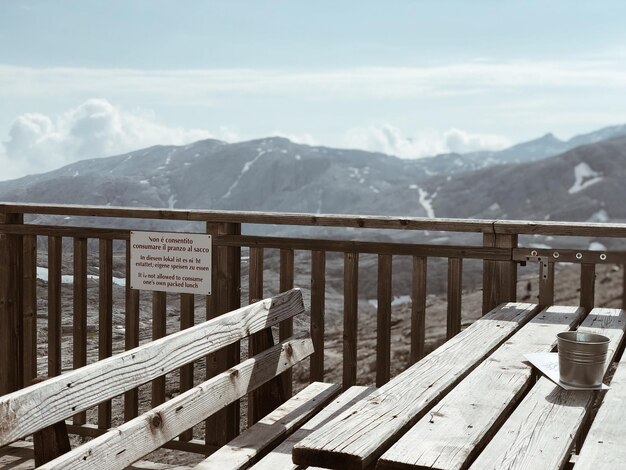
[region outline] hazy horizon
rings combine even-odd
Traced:
[[[184,3],[168,1],[52,2],[28,1],[0,3],[0,164],[4,168],[0,181],[52,169],[80,159],[108,156],[156,144],[183,144],[210,137],[232,142],[278,135],[307,144],[378,151],[410,159],[454,151],[496,150],[552,132],[561,139],[626,122],[626,33],[620,22],[626,7],[622,2],[604,2],[601,6],[566,2],[409,2],[314,2],[261,1],[250,3],[215,1]]]

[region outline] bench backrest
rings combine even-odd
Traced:
[[[251,335],[275,325],[305,311],[300,289],[294,289],[278,295],[241,308],[190,328],[159,339],[125,352],[1,397],[0,402],[0,446],[25,437],[41,429],[63,420],[103,402]],[[300,338],[293,341],[288,340],[268,352],[259,354],[253,369],[260,370],[273,368],[272,377],[286,368],[272,363],[290,356],[287,362],[291,367],[294,360],[302,360],[313,352],[310,338]],[[231,368],[230,374],[238,374],[237,368]]]

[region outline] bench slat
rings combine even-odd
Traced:
[[[585,313],[582,307],[555,307],[544,310],[526,325],[479,366],[380,458],[377,469],[410,468],[441,469],[454,469],[463,468],[485,444],[493,433],[491,432],[521,398],[522,394],[532,385],[532,365],[524,363],[523,353],[548,352],[556,346],[556,334],[570,329],[579,322]]]
[[[341,413],[354,404],[371,394],[375,389],[374,387],[352,386],[346,391],[306,423],[272,451],[259,462],[251,468],[254,470],[288,470],[301,468],[292,462],[292,450],[294,446],[323,425],[338,417]]]
[[[195,467],[196,470],[222,470],[226,468],[234,470],[247,468],[273,447],[314,415],[339,393],[341,389],[340,385],[318,382],[314,382],[226,445],[215,452]]]
[[[624,404],[626,400],[626,355],[624,353],[610,384],[611,388],[606,394],[602,404],[592,424],[575,466],[575,470],[608,470],[622,467],[626,461],[626,447],[624,443],[624,435],[626,431],[626,408]]]
[[[138,417],[71,451],[41,467],[48,470],[69,468],[78,469],[122,469],[173,439],[190,426],[195,425],[214,413],[270,380],[277,375],[312,354],[313,348],[311,338],[307,336],[288,340],[249,359]]]
[[[295,289],[223,315],[214,319],[131,350],[13,393],[0,397],[0,446],[24,437],[40,429],[68,418],[78,412],[82,411],[195,360],[249,335],[267,328],[304,311],[301,291]]]
[[[568,459],[576,438],[577,432],[589,411],[596,391],[566,391],[545,377],[541,378],[517,408],[471,467],[475,469],[500,468],[537,470],[546,469],[563,468]],[[594,309],[578,330],[604,335],[610,338],[609,351],[605,368],[609,365],[616,350],[622,341],[626,324],[626,312],[615,309]]]
[[[295,447],[293,452],[294,462],[304,465],[318,465],[322,462],[331,467],[363,469],[375,460],[399,437],[424,415],[427,409],[434,404],[474,368],[481,361],[537,313],[538,306],[526,303],[508,303],[502,305],[475,322],[466,329],[375,392],[369,397],[346,411],[342,419],[323,427]]]

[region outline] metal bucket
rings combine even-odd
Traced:
[[[560,381],[571,386],[582,387],[596,387],[602,384],[609,342],[609,338],[602,335],[571,331],[557,334]]]

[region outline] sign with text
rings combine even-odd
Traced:
[[[211,295],[211,262],[212,246],[211,235],[190,233],[174,233],[131,231],[130,238],[130,280],[132,289],[198,294]]]

